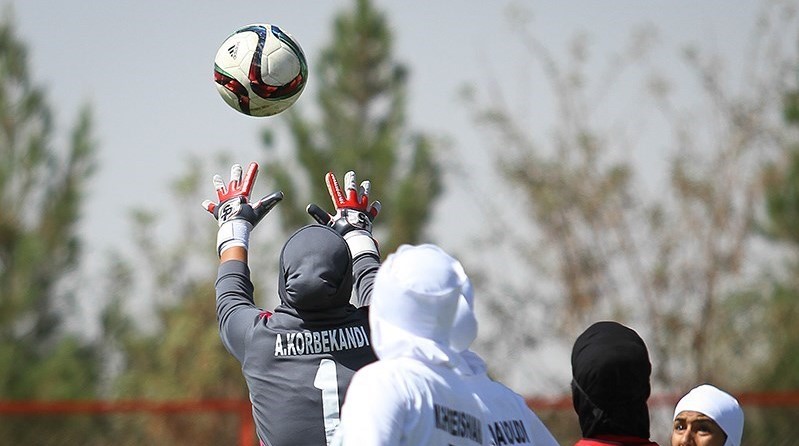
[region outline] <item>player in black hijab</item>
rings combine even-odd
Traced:
[[[650,395],[650,382],[651,366],[646,345],[635,331],[617,322],[603,321],[592,325],[577,338],[574,344],[571,359],[573,377],[572,384],[573,405],[578,416],[583,438],[575,446],[614,445],[654,445],[649,439],[649,415],[647,401]]]

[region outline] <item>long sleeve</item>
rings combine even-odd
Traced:
[[[371,301],[371,297],[375,276],[380,265],[379,259],[372,255],[362,255],[355,259],[353,263],[354,287],[356,298],[355,306],[360,307],[369,305]]]
[[[246,263],[240,261],[232,260],[222,263],[219,267],[215,286],[216,292],[216,308],[220,334],[223,344],[229,352],[241,362],[244,357],[244,349],[247,336],[259,319],[261,311],[254,303],[253,296],[254,287],[250,279],[250,272]]]

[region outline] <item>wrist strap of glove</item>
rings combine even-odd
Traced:
[[[351,255],[353,260],[361,255],[367,254],[371,254],[379,258],[379,253],[376,242],[372,237],[370,233],[364,230],[352,230],[343,235],[343,237],[350,248]]]
[[[250,232],[253,226],[245,220],[241,219],[233,219],[220,224],[217,236],[217,252],[220,257],[223,251],[235,246],[239,246],[248,249]]]

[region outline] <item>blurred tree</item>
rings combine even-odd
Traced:
[[[247,393],[238,363],[225,350],[219,338],[215,309],[214,282],[217,262],[214,247],[216,225],[199,204],[213,192],[210,179],[202,174],[210,168],[193,158],[187,165],[186,172],[174,180],[170,192],[169,235],[165,238],[156,231],[160,214],[149,210],[135,210],[132,215],[134,233],[132,238],[136,249],[134,256],[115,255],[108,263],[105,294],[110,300],[102,318],[105,356],[111,360],[106,370],[107,396],[115,398],[156,400],[247,399]],[[151,416],[144,420],[132,417],[121,421],[113,428],[141,444],[187,444],[206,445],[231,444],[237,436],[239,419],[235,416],[221,417],[217,414],[202,415],[191,414],[183,416]],[[131,305],[135,295],[144,300],[144,325],[131,315]]]
[[[0,22],[0,174],[0,339],[0,399],[13,400],[91,398],[96,394],[100,363],[96,346],[70,331],[66,325],[67,318],[76,315],[75,297],[80,278],[81,242],[77,231],[86,188],[95,167],[95,144],[92,138],[92,119],[88,106],[82,110],[64,148],[53,147],[53,120],[43,89],[35,85],[28,66],[27,47],[17,38],[10,14],[4,14]],[[9,418],[0,423],[0,437],[4,443],[50,445],[77,432],[80,438],[90,438],[91,420],[52,420],[48,425],[49,438],[32,438],[35,420]]]
[[[88,108],[83,109],[64,151],[52,146],[52,116],[42,89],[34,85],[28,68],[26,47],[15,35],[15,29],[5,14],[0,24],[0,166],[0,288],[0,398],[72,398],[93,396],[99,363],[91,346],[65,331],[64,320],[74,312],[74,296],[81,251],[78,227],[85,188],[95,167],[95,145],[91,137],[91,115]]]
[[[290,133],[294,143],[291,157],[278,159],[270,152],[265,164],[265,176],[271,177],[275,186],[287,194],[280,211],[287,232],[313,221],[304,211],[306,205],[312,202],[331,212],[332,208],[323,180],[325,173],[331,170],[341,182],[345,171],[354,170],[358,176],[358,182],[369,179],[372,186],[372,198],[382,201],[383,209],[376,221],[375,234],[384,255],[392,252],[399,244],[419,242],[431,213],[431,208],[440,191],[441,170],[433,154],[435,147],[431,137],[408,130],[405,121],[407,69],[393,59],[391,30],[384,16],[367,0],[355,0],[353,10],[342,13],[336,18],[330,46],[323,50],[316,66],[318,101],[322,121],[317,124],[301,116],[295,107],[287,113]],[[274,145],[274,134],[268,129],[262,139],[268,149]]]
[[[677,88],[662,73],[647,57],[658,36],[652,26],[634,34],[629,49],[611,59],[604,76],[588,77],[588,66],[593,67],[586,35],[575,38],[564,63],[529,31],[525,21],[518,23],[523,44],[542,69],[554,100],[552,140],[544,142],[529,132],[528,113],[514,111],[494,87],[484,100],[473,90],[464,93],[497,156],[498,173],[511,182],[503,203],[482,202],[476,207],[487,209],[495,228],[489,232],[525,264],[524,280],[512,287],[507,272],[487,270],[484,279],[490,294],[488,317],[496,319],[495,332],[481,331],[481,343],[499,365],[511,354],[518,358],[520,345],[530,346],[540,339],[572,339],[591,321],[611,317],[640,329],[651,349],[656,384],[671,389],[685,389],[699,381],[731,383],[748,371],[730,368],[744,357],[755,358],[755,346],[748,342],[752,325],[742,326],[727,299],[732,291],[747,282],[762,258],[753,249],[758,237],[752,219],[764,196],[758,169],[781,152],[778,142],[785,130],[773,112],[784,89],[789,50],[784,42],[795,42],[796,16],[789,4],[768,4],[756,23],[742,72],[733,74],[714,54],[708,54],[698,47],[688,47],[683,55],[698,84],[697,102],[685,111],[677,107]],[[634,159],[636,138],[643,138],[653,116],[664,121],[672,135],[656,135],[655,144],[668,150],[672,158],[664,181],[653,184]],[[643,71],[649,93],[633,89],[636,68]],[[633,102],[635,109],[621,113],[614,107]],[[729,78],[740,75],[736,83],[745,87],[735,91]],[[499,207],[510,201],[516,203],[511,212]],[[521,20],[530,15],[515,10],[514,17]],[[656,188],[653,195],[646,194],[647,186]],[[564,389],[569,380],[559,380]],[[488,246],[499,246],[494,238]]]
[[[750,293],[755,297],[748,299],[754,302],[752,313],[760,325],[756,339],[766,357],[755,366],[754,385],[761,390],[799,390],[799,357],[796,353],[799,349],[799,304],[799,143],[794,139],[785,141],[786,149],[781,161],[773,163],[764,169],[764,181],[766,189],[765,214],[762,225],[763,233],[770,239],[789,249],[789,261],[776,272],[763,279],[772,281],[764,287],[765,293]],[[787,439],[795,437],[798,408],[768,411],[762,410],[747,412],[746,438],[752,443],[761,438]],[[785,121],[795,129],[799,127],[799,90],[794,89],[785,95],[784,108]],[[795,70],[799,75],[799,63]]]

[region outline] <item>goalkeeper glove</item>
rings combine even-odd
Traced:
[[[319,223],[331,227],[343,236],[349,247],[353,259],[364,254],[370,254],[379,257],[377,243],[371,235],[373,221],[380,211],[381,205],[379,201],[369,203],[370,181],[364,181],[357,188],[355,172],[350,171],[345,174],[344,182],[345,186],[343,192],[332,172],[328,172],[325,177],[327,188],[336,211],[335,215],[330,215],[315,204],[308,204],[306,211]]]
[[[220,175],[214,175],[213,180],[217,195],[218,202],[206,200],[202,203],[203,207],[216,218],[219,226],[217,237],[217,254],[221,257],[222,251],[237,245],[248,249],[249,233],[283,197],[283,193],[279,191],[271,194],[253,203],[249,201],[251,192],[257,176],[259,167],[257,163],[251,162],[243,179],[241,165],[235,163],[231,168],[230,182],[226,186]]]

